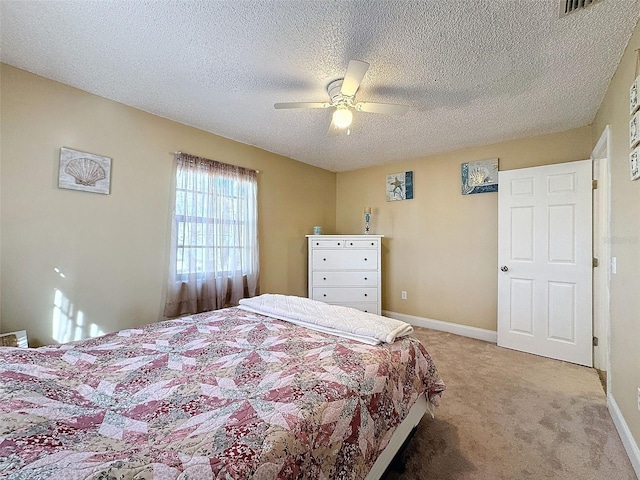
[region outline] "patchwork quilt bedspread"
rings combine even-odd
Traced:
[[[408,336],[378,347],[321,333],[236,308],[231,308],[130,329],[84,341],[35,349],[0,348],[0,477],[11,479],[118,479],[195,480],[218,479],[363,479],[420,393],[436,405],[444,386],[430,357],[420,342]]]

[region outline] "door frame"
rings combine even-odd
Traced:
[[[610,320],[611,242],[611,231],[610,220],[611,216],[610,159],[610,128],[608,124],[603,131],[591,154],[594,178],[597,182],[597,187],[594,191],[593,200],[594,204],[593,213],[594,220],[593,239],[594,253],[597,244],[599,249],[599,267],[595,268],[593,274],[593,331],[595,336],[599,333],[604,333],[606,338],[599,340],[599,344],[605,347],[605,352],[597,355],[594,347],[594,367],[606,372],[606,388],[607,392],[611,391],[610,358],[611,353],[610,342]],[[601,305],[597,310],[596,305]]]

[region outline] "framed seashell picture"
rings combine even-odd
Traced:
[[[61,147],[60,152],[59,179],[59,188],[70,189],[103,194],[110,194],[110,186],[111,158],[79,151],[64,147]]]
[[[464,163],[461,164],[461,191],[462,195],[466,195],[493,192],[498,192],[498,158]]]

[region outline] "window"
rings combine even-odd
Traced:
[[[252,197],[253,185],[231,178],[220,176],[213,178],[214,188],[213,199],[209,197],[206,186],[207,180],[205,173],[193,176],[185,182],[181,177],[183,173],[178,175],[176,186],[175,220],[177,224],[176,257],[176,278],[183,281],[190,273],[202,276],[209,274],[242,274],[251,273],[248,269],[255,244],[246,234],[256,229],[250,224],[255,217],[236,205],[247,204],[247,199]]]
[[[255,171],[179,153],[176,158],[177,162],[170,274],[165,315],[170,316],[214,309],[233,304],[246,295],[256,295],[259,269],[257,223],[257,177]]]

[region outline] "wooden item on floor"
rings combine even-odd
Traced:
[[[9,335],[4,335],[0,337],[0,346],[9,347],[18,347],[18,343],[17,336],[14,334],[7,334]]]
[[[28,344],[27,335],[25,329],[20,331],[8,332],[0,335],[0,347],[18,347],[27,348]]]

